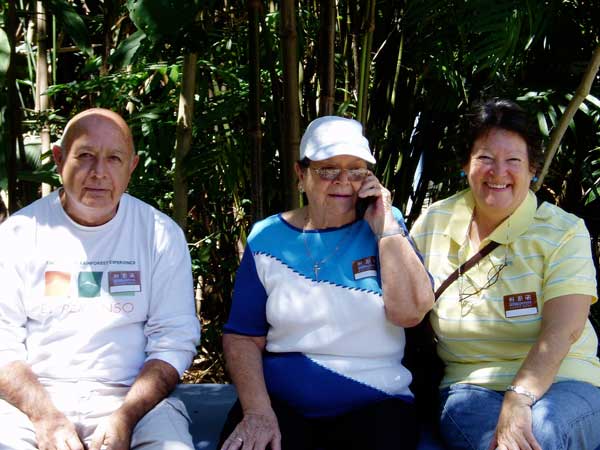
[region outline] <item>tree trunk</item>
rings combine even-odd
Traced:
[[[40,136],[41,144],[41,155],[48,155],[50,150],[50,131],[47,119],[47,114],[49,107],[49,99],[46,93],[48,88],[48,65],[47,60],[48,56],[47,49],[48,36],[47,31],[47,15],[42,1],[38,0],[36,4],[37,49],[36,76],[36,88],[35,109],[41,122]],[[45,183],[41,184],[42,197],[48,195],[51,191],[51,186]],[[45,157],[42,161],[44,163],[49,158]]]
[[[248,134],[252,145],[252,168],[251,172],[252,188],[252,220],[256,221],[261,219],[265,216],[263,198],[262,142],[261,118],[260,95],[260,46],[259,31],[260,19],[262,15],[262,0],[249,0],[248,5],[249,27],[249,108]]]
[[[192,123],[194,108],[194,99],[196,80],[196,70],[197,53],[186,53],[184,57],[181,93],[180,91],[176,134],[175,157],[174,180],[174,219],[186,233],[187,229],[188,201],[188,189],[184,163],[191,146],[192,136]]]
[[[17,27],[16,2],[9,0],[8,5],[7,30],[6,30],[10,45],[10,62],[8,67],[6,76],[7,94],[7,99],[6,120],[8,124],[7,131],[6,160],[6,164],[8,184],[8,195],[7,206],[9,214],[14,212],[18,209],[17,200],[17,179],[16,175],[17,171],[16,156],[17,151],[18,121],[20,117],[19,106],[17,99],[16,82],[16,60],[15,43]]]
[[[294,0],[283,0],[281,4],[281,42],[283,58],[284,112],[285,121],[283,125],[284,135],[284,146],[281,150],[281,171],[283,187],[285,209],[295,209],[299,204],[299,200],[293,166],[299,155],[300,126],[298,84],[297,34],[296,28],[295,5]]]
[[[335,54],[334,50],[336,23],[336,4],[334,0],[323,0],[319,1],[320,11],[319,48],[318,68],[320,89],[319,98],[319,116],[330,115],[334,114],[335,87],[334,60]]]
[[[600,67],[600,44],[596,49],[585,72],[582,80],[568,106],[561,118],[558,124],[551,134],[550,141],[545,156],[545,160],[537,181],[534,184],[532,188],[535,191],[539,190],[549,169],[549,167],[555,155],[559,145],[574,115],[581,104],[589,94],[591,87]]]

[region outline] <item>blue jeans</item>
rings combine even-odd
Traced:
[[[565,381],[553,384],[543,397],[533,407],[533,433],[543,450],[600,450],[600,389],[588,383],[576,381]],[[441,433],[449,449],[454,450],[488,450],[496,428],[504,393],[469,384],[455,384],[441,391]]]

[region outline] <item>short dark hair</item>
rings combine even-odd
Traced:
[[[539,130],[522,107],[510,100],[502,99],[493,99],[476,103],[464,117],[464,128],[466,136],[466,145],[459,152],[459,161],[461,165],[468,164],[474,142],[492,129],[498,128],[516,133],[526,142],[530,167],[536,172],[542,166],[543,156],[542,138]]]
[[[311,160],[309,158],[305,157],[304,158],[297,161],[298,164],[303,171],[309,167],[310,165]]]

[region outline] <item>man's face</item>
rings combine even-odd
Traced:
[[[131,141],[125,123],[113,113],[98,110],[100,112],[85,115],[71,124],[69,139],[64,142],[62,151],[58,146],[53,149],[54,157],[63,182],[63,193],[61,199],[63,207],[71,218],[82,225],[97,226],[107,222],[116,214],[120,199],[127,187],[130,177],[138,162],[138,156],[134,154]]]

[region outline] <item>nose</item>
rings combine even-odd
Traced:
[[[107,170],[107,162],[105,158],[99,157],[97,158],[96,158],[92,166],[92,172],[95,176],[100,177],[104,176],[106,174]]]
[[[336,179],[335,178],[335,182],[340,183],[345,183],[349,182],[348,177],[348,169],[342,169],[341,168],[340,173]]]
[[[501,176],[505,174],[507,170],[507,165],[502,161],[494,161],[490,168],[490,174],[496,176]]]

